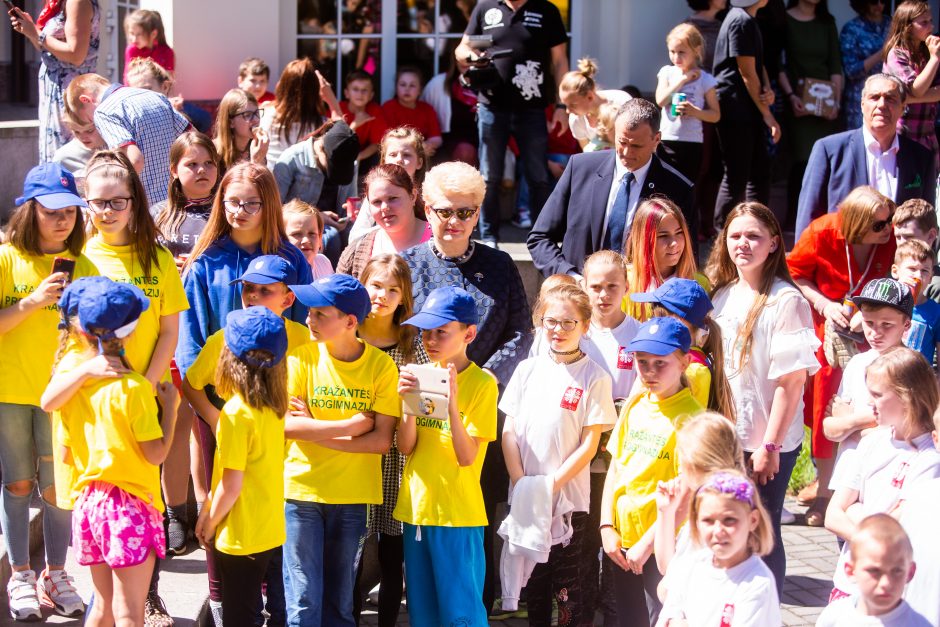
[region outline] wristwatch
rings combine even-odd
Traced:
[[[782,445],[777,444],[768,442],[763,445],[766,451],[771,453],[778,452],[782,451]]]

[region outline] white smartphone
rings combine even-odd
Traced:
[[[403,395],[403,414],[431,417],[441,419],[448,419],[449,385],[449,379],[448,370],[434,366],[411,364],[407,364],[406,369],[418,378],[418,391]]]

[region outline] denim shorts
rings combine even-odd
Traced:
[[[39,479],[40,492],[53,484],[53,470],[51,421],[49,416],[38,407],[24,404],[0,403],[0,467],[2,467],[2,483],[6,485],[19,481]]]

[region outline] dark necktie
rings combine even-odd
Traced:
[[[623,240],[626,229],[626,223],[631,187],[634,177],[633,172],[627,172],[622,178],[609,215],[603,248],[622,253],[624,244]]]

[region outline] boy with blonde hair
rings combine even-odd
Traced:
[[[817,620],[816,627],[855,627],[859,625],[894,627],[929,627],[931,623],[902,599],[906,585],[914,578],[915,570],[913,550],[910,540],[899,522],[887,514],[879,513],[867,517],[859,523],[858,530],[849,543],[850,556],[845,565],[845,572],[858,586],[858,594],[842,598],[829,605]]]
[[[929,363],[933,364],[936,351],[940,345],[940,303],[928,299],[924,289],[930,282],[934,275],[934,253],[927,243],[918,239],[909,239],[898,246],[892,268],[892,276],[909,287],[915,299],[911,327],[904,337],[904,345],[923,354]]]
[[[190,122],[174,108],[166,96],[149,90],[121,86],[96,73],[82,74],[71,81],[64,95],[65,113],[70,123],[84,126],[93,123],[109,148],[120,151],[127,155],[140,177],[146,192],[148,202],[152,205],[167,199],[170,177],[168,165],[170,148],[177,137],[190,128]]]

